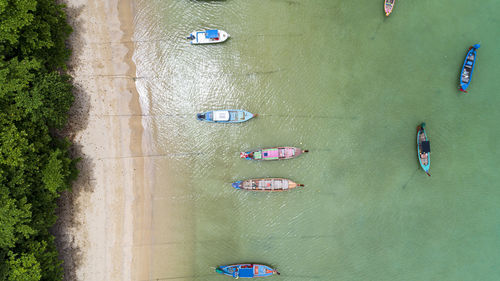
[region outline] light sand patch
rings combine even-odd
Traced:
[[[62,195],[60,202],[60,219],[55,228],[58,246],[65,261],[65,280],[149,280],[151,230],[151,185],[145,176],[145,165],[143,147],[147,147],[143,138],[143,129],[139,99],[134,82],[135,66],[132,60],[133,48],[132,38],[133,34],[134,2],[130,0],[64,0],[74,31],[70,41],[74,53],[70,62],[70,73],[74,79],[76,100],[71,112],[71,118],[67,134],[75,144],[75,155],[83,158],[78,167],[82,173],[71,191]]]

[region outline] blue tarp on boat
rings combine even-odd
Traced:
[[[430,147],[430,142],[428,141],[423,141],[422,144],[422,151],[423,153],[427,153],[431,152]]]
[[[239,270],[239,274],[238,274],[240,278],[247,277],[245,278],[254,277],[253,268],[240,268]]]
[[[217,38],[219,37],[218,32],[218,30],[208,30],[204,33],[206,33],[206,38],[208,38],[212,39]]]

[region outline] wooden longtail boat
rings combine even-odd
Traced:
[[[308,150],[301,150],[300,148],[292,147],[274,147],[272,148],[267,148],[245,152],[240,152],[240,158],[243,158],[247,160],[260,160],[264,161],[273,160],[292,159],[304,153],[308,152]]]
[[[395,0],[385,0],[384,3],[384,5],[385,15],[388,16],[391,14],[393,9]]]
[[[475,44],[475,45],[470,47],[468,51],[462,67],[460,78],[460,86],[459,90],[466,93],[468,92],[466,90],[470,83],[474,68],[476,59],[477,52],[476,50],[481,47],[480,46],[479,44]]]
[[[417,127],[417,153],[419,161],[420,164],[422,168],[427,174],[427,175],[431,176],[429,172],[430,166],[430,152],[431,154],[430,147],[430,141],[429,141],[424,128],[425,128],[425,123],[423,123]]]
[[[226,41],[230,36],[228,33],[222,30],[206,30],[204,31],[195,31],[190,34],[187,38],[187,39],[192,41],[190,43],[194,45],[199,44],[211,44],[220,43]]]
[[[237,181],[231,184],[233,187],[237,189],[255,191],[265,191],[269,192],[278,191],[284,191],[292,189],[297,187],[304,186],[303,184],[298,184],[288,179],[280,178],[262,178],[260,179],[253,179],[241,181]]]
[[[225,275],[230,276],[237,279],[240,278],[249,278],[264,277],[271,276],[275,274],[280,275],[278,271],[266,265],[258,264],[236,264],[232,265],[220,266],[214,270],[218,273]]]
[[[222,110],[210,111],[203,113],[197,113],[197,119],[201,121],[219,123],[239,123],[247,121],[258,115],[257,114],[253,114],[249,112],[244,110],[234,109],[227,110]]]

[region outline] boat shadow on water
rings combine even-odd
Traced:
[[[416,168],[414,171],[402,187],[402,189],[405,189],[418,171],[420,170],[420,168]]]

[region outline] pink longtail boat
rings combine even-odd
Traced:
[[[384,7],[386,17],[387,16],[389,16],[392,12],[394,5],[395,0],[385,0]]]
[[[264,161],[269,160],[274,160],[291,159],[296,157],[304,153],[308,152],[308,150],[303,150],[299,148],[295,147],[275,147],[271,148],[267,148],[240,153],[240,158],[243,158],[247,160],[262,160]]]
[[[235,189],[243,190],[258,191],[274,192],[279,191],[285,191],[293,189],[297,187],[303,187],[303,184],[299,184],[288,179],[282,178],[262,178],[258,179],[252,179],[233,182],[232,185]]]

